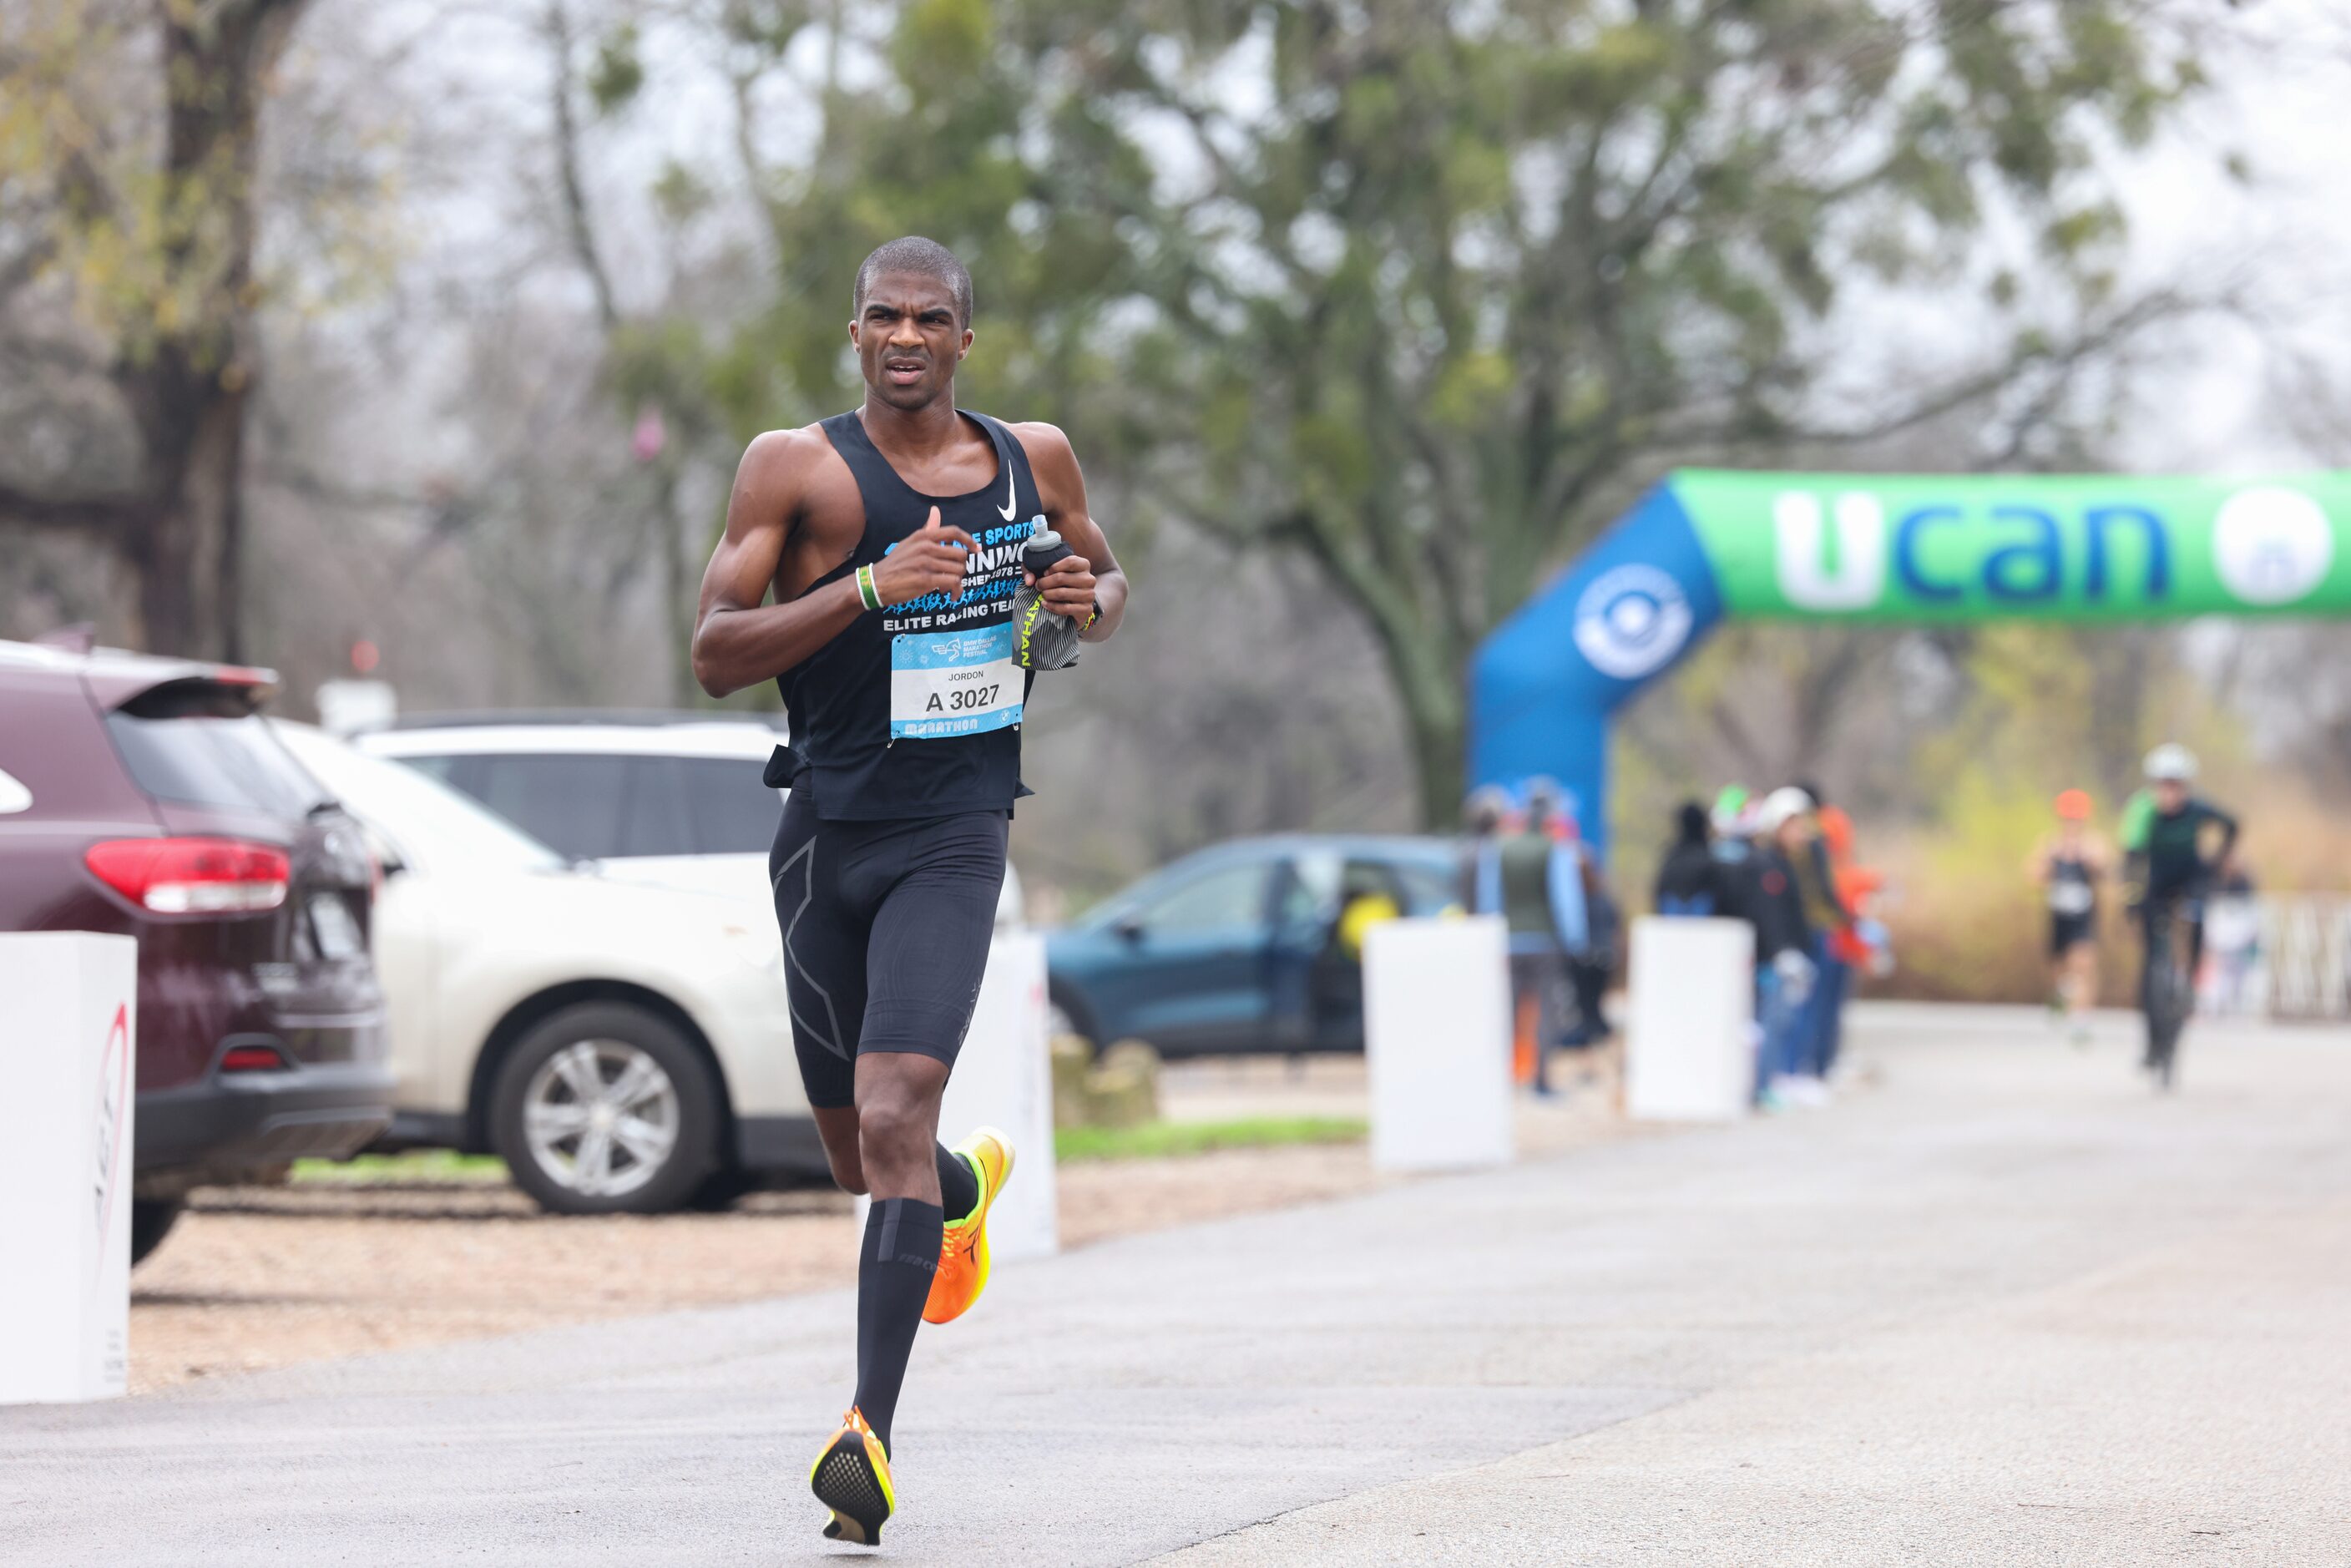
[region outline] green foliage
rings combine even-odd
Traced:
[[[115,367],[141,367],[166,356],[207,375],[230,374],[242,323],[264,299],[270,281],[254,274],[256,116],[299,4],[293,0],[227,0],[206,5],[145,6],[117,0],[54,0],[54,4],[0,12],[0,261],[13,259],[12,229],[29,233],[44,275],[66,279],[83,323],[104,342]],[[365,160],[315,168],[289,184],[298,229],[310,244],[302,260],[315,286],[356,292],[380,281],[391,235],[384,167]]]
[[[637,26],[632,22],[622,25],[600,43],[585,85],[599,115],[610,116],[624,109],[643,87],[645,74],[640,53],[641,43]]]
[[[1063,1162],[1181,1156],[1229,1149],[1360,1142],[1367,1136],[1367,1124],[1360,1118],[1307,1117],[1259,1117],[1220,1122],[1155,1122],[1126,1128],[1077,1126],[1056,1129],[1056,1158]]]
[[[674,228],[684,225],[711,208],[715,198],[707,183],[692,169],[674,160],[668,162],[653,189],[653,199],[664,220]]]
[[[967,397],[1068,424],[1088,461],[1140,480],[1137,492],[1237,541],[1302,550],[1376,632],[1410,720],[1427,817],[1449,819],[1458,792],[1464,667],[1478,641],[1642,482],[1676,459],[1763,450],[1786,438],[1824,351],[1811,332],[1857,272],[1894,280],[1949,277],[1990,211],[2012,211],[2044,239],[2034,288],[1995,287],[1991,303],[2054,312],[2014,322],[2018,356],[2051,353],[2111,284],[2120,219],[2095,176],[2096,148],[2141,140],[2201,78],[2158,23],[2127,0],[1943,1],[1890,9],[1871,0],[1770,0],[1740,5],[1506,0],[1478,7],[1293,0],[1117,6],[1102,0],[899,0],[859,14],[876,53],[817,89],[822,125],[800,157],[754,164],[777,272],[772,304],[705,361],[709,395],[737,435],[841,408],[857,395],[843,333],[852,268],[870,246],[911,229],[948,243],[970,263],[980,290]],[[723,9],[742,80],[758,82],[822,27],[809,10],[739,0]]]
[[[448,1150],[416,1150],[395,1155],[360,1155],[347,1160],[300,1159],[294,1162],[290,1178],[297,1184],[330,1186],[499,1185],[509,1179],[505,1161],[494,1155],[465,1155]]]

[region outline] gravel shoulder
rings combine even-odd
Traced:
[[[130,1391],[138,1395],[214,1375],[684,1308],[734,1303],[848,1284],[855,1278],[852,1201],[834,1192],[755,1193],[728,1213],[584,1218],[549,1217],[503,1182],[403,1186],[206,1188],[162,1248],[133,1277]],[[1063,1164],[1057,1176],[1063,1246],[1071,1249],[1118,1236],[1339,1197],[1383,1185],[1358,1144],[1233,1150],[1182,1157]],[[1287,1065],[1276,1061],[1171,1067],[1164,1103],[1173,1118],[1208,1119],[1266,1113],[1363,1113],[1361,1059]],[[1520,1150],[1535,1156],[1625,1134],[1605,1079],[1520,1112]]]

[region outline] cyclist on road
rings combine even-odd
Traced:
[[[699,682],[714,696],[777,678],[790,715],[790,743],[769,762],[766,783],[791,789],[769,861],[796,1051],[811,1112],[837,1183],[872,1198],[858,1268],[855,1401],[811,1468],[811,1489],[833,1514],[826,1536],[872,1546],[894,1506],[893,1421],[917,1327],[966,1312],[989,1279],[986,1214],[1012,1168],[1012,1148],[1001,1134],[981,1128],[951,1151],[935,1139],[942,1093],[971,1019],[987,956],[1019,775],[1020,729],[1030,672],[1067,663],[1071,642],[1107,640],[1126,606],[1127,583],[1093,519],[1071,443],[1050,423],[1007,424],[956,407],[955,372],[972,345],[970,275],[943,246],[914,236],[883,245],[858,268],[849,334],[867,388],[862,406],[804,428],[760,434],[744,455],[703,591],[691,661]]]
[[[2235,846],[2240,826],[2234,818],[2189,792],[2199,767],[2193,753],[2177,743],[2164,743],[2147,753],[2143,768],[2148,785],[2126,804],[2123,824],[2125,900],[2144,941],[2140,1001],[2148,1017],[2147,1055],[2142,1064],[2169,1084],[2179,1030],[2192,1005],[2192,983],[2202,948],[2200,898],[2214,869]],[[2176,948],[2167,948],[2176,925],[2185,924],[2185,967],[2176,967]],[[2208,830],[2217,831],[2217,842],[2207,849]],[[2168,981],[2168,994],[2159,994],[2158,977]]]
[[[2095,1000],[2097,982],[2098,886],[2111,873],[2112,863],[2106,844],[2089,826],[2094,806],[2087,791],[2072,788],[2058,794],[2053,804],[2058,824],[2035,850],[2029,870],[2043,889],[2050,917],[2049,951],[2053,973],[2052,1006],[2077,1047],[2088,1044],[2087,1010]]]

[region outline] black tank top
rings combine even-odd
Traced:
[[[999,421],[964,411],[990,438],[999,460],[997,477],[982,490],[954,497],[928,497],[913,490],[873,444],[854,411],[824,420],[821,426],[856,480],[863,507],[864,530],[850,559],[812,586],[824,586],[876,561],[922,526],[935,504],[944,523],[963,528],[981,547],[967,572],[960,602],[940,593],[861,615],[810,658],[778,679],[789,716],[791,743],[770,767],[768,780],[809,793],[822,820],[870,821],[932,817],[983,810],[1009,811],[1016,798],[1030,792],[1019,781],[1019,727],[1031,674],[1013,664],[1012,596],[1021,580],[1020,547],[1045,524],[1039,493],[1023,449]]]
[[[2080,857],[2053,852],[2049,863],[2048,903],[2053,913],[2062,917],[2077,918],[2092,915],[2096,907],[2095,884],[2087,861]]]

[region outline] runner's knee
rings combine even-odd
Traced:
[[[872,1172],[910,1164],[930,1166],[936,1115],[936,1100],[914,1085],[886,1082],[862,1087],[859,1103],[859,1152],[862,1165]]]

